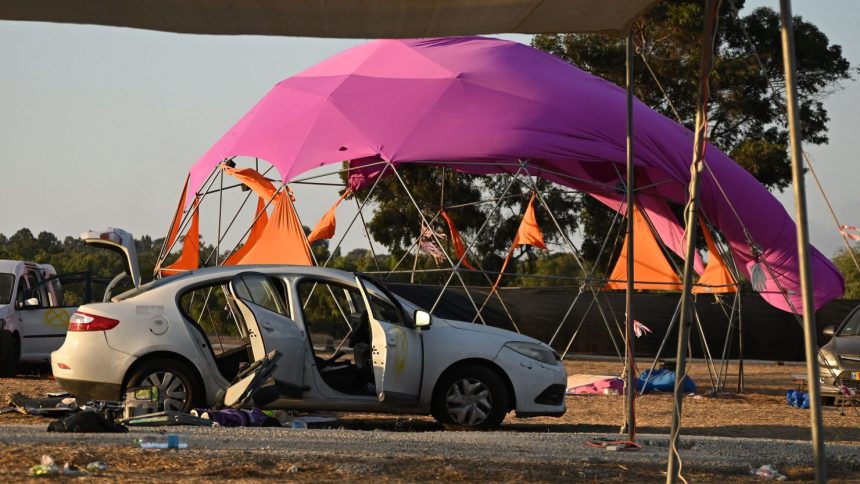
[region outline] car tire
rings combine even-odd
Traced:
[[[447,430],[493,430],[498,429],[509,409],[510,399],[507,388],[501,376],[495,371],[487,367],[475,365],[466,365],[454,369],[443,376],[436,385],[431,406],[431,413]]]
[[[21,349],[20,339],[16,333],[5,331],[0,331],[0,376],[7,377],[12,377],[17,375],[19,369]]]
[[[127,380],[125,388],[157,386],[159,390],[159,411],[170,410],[188,413],[203,401],[203,391],[195,372],[185,364],[174,359],[158,358],[146,362],[138,367]]]

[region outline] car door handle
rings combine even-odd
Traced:
[[[271,325],[267,323],[263,323],[262,326],[264,329],[270,332],[274,330],[272,326]]]

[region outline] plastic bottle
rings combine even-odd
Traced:
[[[188,447],[188,444],[180,439],[179,435],[175,434],[169,434],[165,435],[148,435],[139,439],[139,444],[141,448],[148,449],[184,449]]]

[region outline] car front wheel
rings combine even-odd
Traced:
[[[493,430],[499,427],[509,408],[509,396],[505,383],[495,371],[482,366],[469,365],[457,368],[443,376],[437,385],[433,398],[432,407],[433,416],[448,430]]]
[[[172,359],[155,359],[141,365],[130,377],[125,388],[142,387],[148,388],[153,387],[158,389],[159,403],[159,410],[170,411],[189,412],[202,397],[202,392],[192,371],[185,365]]]

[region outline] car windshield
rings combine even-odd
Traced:
[[[14,286],[15,277],[14,274],[4,273],[0,273],[0,304],[9,304],[11,301],[12,293]]]
[[[853,312],[848,318],[846,322],[840,328],[838,336],[851,336],[860,335],[860,309]]]

